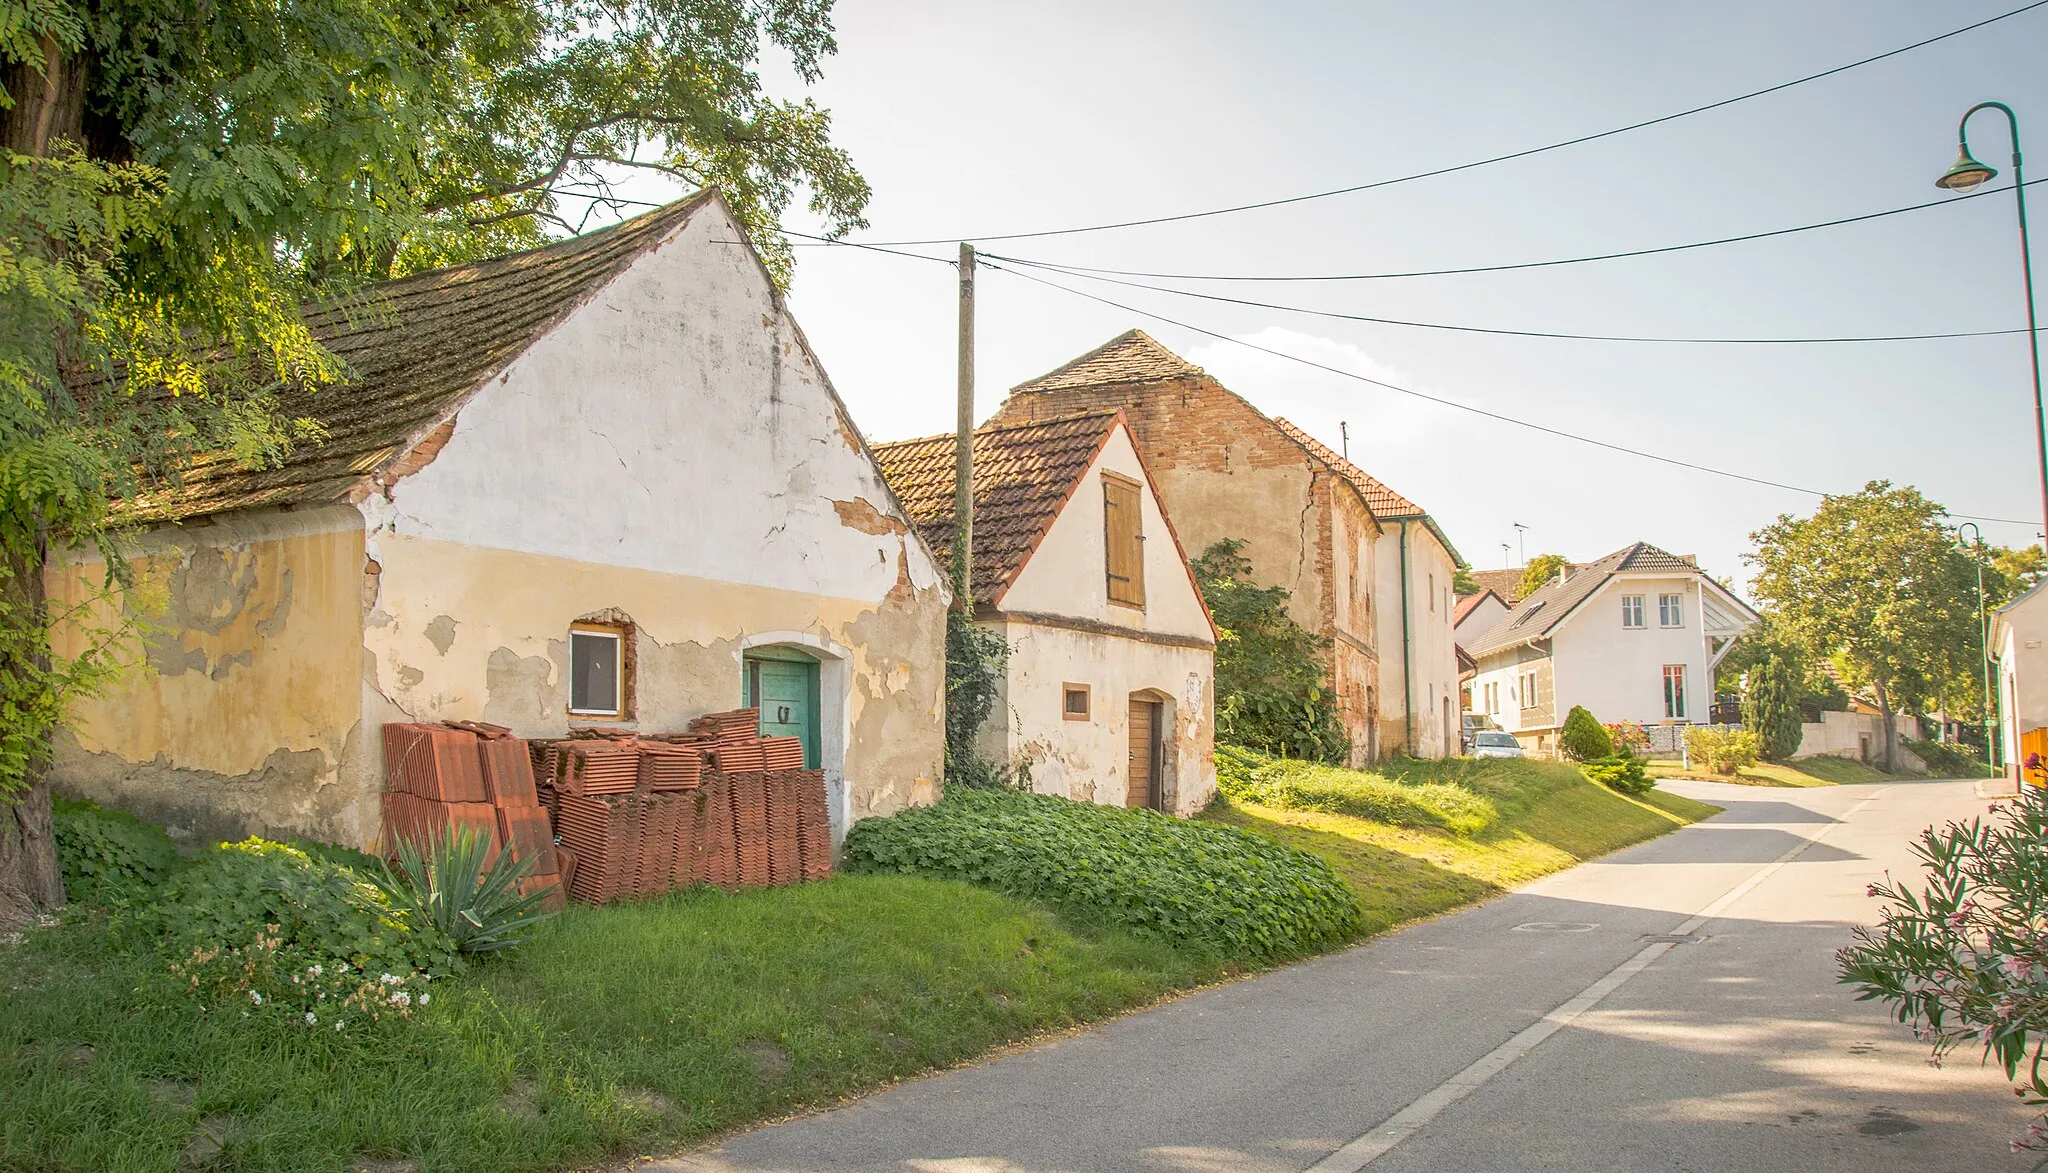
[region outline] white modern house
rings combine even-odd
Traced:
[[[1216,632],[1185,555],[1121,412],[1096,410],[1038,422],[985,424],[973,436],[974,527],[972,592],[977,623],[1000,634],[1009,648],[999,698],[978,738],[983,755],[1016,771],[1038,793],[1188,816],[1204,808],[1215,791],[1213,656]],[[942,435],[875,446],[876,457],[921,536],[949,563],[954,545],[955,436]]]
[[[2048,590],[2048,580],[2027,590],[1993,613],[1990,646],[1997,658],[1997,690],[2002,757],[2009,780],[2020,781],[2029,753],[2039,753],[2048,762]],[[2033,781],[2043,781],[2037,773]]]
[[[1563,720],[1573,706],[1584,706],[1603,722],[1631,721],[1648,725],[1703,723],[1709,716],[1715,670],[1739,638],[1760,622],[1753,609],[1698,568],[1696,561],[1638,542],[1590,563],[1576,565],[1521,600],[1466,649],[1478,666],[1471,683],[1474,712],[1486,714],[1535,753],[1552,752]]]

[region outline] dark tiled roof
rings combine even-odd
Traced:
[[[1491,629],[1472,643],[1468,650],[1477,658],[1523,641],[1546,636],[1567,615],[1615,574],[1633,572],[1659,572],[1700,573],[1692,558],[1673,555],[1646,543],[1638,542],[1592,562],[1570,568],[1562,584],[1554,578],[1523,599]]]
[[[975,507],[973,593],[978,602],[997,603],[1100,451],[1119,415],[1113,411],[1078,414],[1044,422],[1009,425],[983,425],[973,437],[973,478]],[[954,529],[955,437],[949,434],[875,445],[873,450],[886,478],[921,536],[941,561],[950,565]]]
[[[1383,521],[1421,518],[1456,563],[1462,564],[1463,560],[1434,519],[1419,505],[1399,494],[1336,451],[1329,448],[1283,417],[1276,417],[1273,422],[1287,435],[1354,487],[1375,517]]]
[[[203,458],[186,472],[181,489],[140,497],[123,512],[137,521],[176,520],[233,509],[341,501],[379,469],[402,457],[464,402],[470,393],[538,340],[545,332],[716,196],[708,190],[619,224],[528,252],[377,283],[335,308],[309,308],[306,320],[317,338],[348,365],[347,381],[311,389],[288,389],[279,396],[284,414],[316,420],[327,432],[324,441],[300,443],[279,468],[251,469],[224,455]]]
[[[1132,329],[1049,373],[1014,387],[1011,394],[1077,387],[1091,387],[1127,383],[1155,382],[1204,374],[1203,370],[1175,354],[1141,330]]]

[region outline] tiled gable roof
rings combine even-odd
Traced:
[[[1203,370],[1175,354],[1141,330],[1133,329],[1044,375],[1013,387],[1012,394],[1077,387],[1089,387],[1127,383],[1154,382],[1206,374]]]
[[[1503,601],[1511,606],[1519,600],[1519,587],[1524,571],[1524,567],[1498,570],[1469,570],[1468,575],[1480,588],[1482,592],[1489,590],[1500,596]]]
[[[1483,589],[1475,593],[1458,597],[1452,615],[1452,624],[1454,628],[1463,622],[1479,604],[1490,595],[1498,599],[1498,594],[1488,589]],[[1506,600],[1501,600],[1504,606]]]
[[[201,458],[185,474],[181,488],[137,498],[124,511],[126,518],[146,522],[183,519],[232,509],[344,501],[375,472],[404,456],[467,399],[468,395],[540,339],[548,330],[717,196],[708,190],[621,223],[530,251],[377,283],[337,307],[310,307],[305,319],[317,338],[348,365],[347,381],[316,388],[286,388],[279,396],[282,413],[314,420],[326,431],[323,441],[300,443],[277,468],[251,469],[222,454]]]
[[[1527,640],[1546,637],[1566,615],[1597,591],[1614,574],[1633,572],[1701,573],[1692,559],[1675,555],[1639,541],[1592,562],[1570,568],[1562,584],[1553,578],[1515,604],[1514,608],[1493,627],[1469,646],[1468,651],[1477,658]]]
[[[1275,417],[1273,422],[1284,433],[1353,486],[1375,517],[1383,521],[1413,519],[1421,519],[1436,536],[1455,562],[1462,564],[1463,560],[1433,518],[1421,507],[1370,475],[1336,451],[1329,448],[1284,417]]]
[[[975,431],[972,442],[974,505],[972,589],[976,601],[994,604],[1013,580],[1104,445],[1119,417],[1114,410],[1079,414],[1048,421],[1011,425],[985,425]],[[955,437],[949,434],[874,445],[874,452],[886,478],[919,533],[942,563],[950,565],[954,533]]]

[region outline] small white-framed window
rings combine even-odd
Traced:
[[[1521,674],[1520,681],[1520,706],[1525,709],[1538,707],[1538,686],[1537,675],[1533,670]]]
[[[1644,612],[1645,596],[1641,595],[1621,595],[1622,627],[1630,629],[1645,627]]]
[[[1679,594],[1659,594],[1659,605],[1660,626],[1674,628],[1683,626],[1682,605],[1683,596]]]
[[[578,716],[618,718],[624,715],[627,691],[625,633],[623,628],[609,625],[577,623],[570,630],[570,690],[569,713]]]

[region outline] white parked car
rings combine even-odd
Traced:
[[[1525,756],[1520,744],[1512,734],[1500,731],[1480,731],[1474,735],[1471,756],[1475,758],[1521,758]]]

